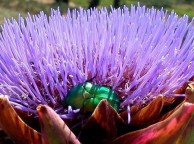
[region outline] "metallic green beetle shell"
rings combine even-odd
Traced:
[[[103,86],[95,85],[89,82],[84,82],[84,83],[76,85],[77,86],[72,87],[68,93],[67,94],[63,101],[64,105],[69,105],[76,109],[80,109],[84,112],[93,112],[96,107],[102,99],[107,99],[107,100],[115,110],[119,111],[119,106],[120,102],[117,94],[113,91],[107,87]]]

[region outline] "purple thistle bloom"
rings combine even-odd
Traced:
[[[113,9],[109,13],[105,8],[100,10],[95,9],[91,10],[85,10],[81,9],[78,11],[68,12],[66,16],[61,15],[59,11],[52,11],[51,16],[47,17],[43,12],[34,16],[30,15],[26,18],[19,17],[18,21],[14,20],[5,20],[0,37],[0,93],[8,95],[11,102],[14,107],[23,111],[35,113],[37,105],[46,103],[64,118],[66,113],[60,101],[66,96],[67,92],[71,87],[94,77],[94,83],[109,86],[117,93],[122,101],[121,106],[127,106],[132,103],[140,104],[145,100],[150,100],[154,97],[160,94],[167,95],[173,95],[174,90],[180,87],[194,75],[194,51],[193,47],[194,33],[194,21],[188,22],[188,17],[184,16],[180,18],[173,12],[169,15],[162,10],[148,9],[146,7],[133,6],[129,10],[126,6],[122,9]]]

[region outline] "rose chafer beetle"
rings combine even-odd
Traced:
[[[71,106],[75,109],[82,109],[80,110],[86,113],[89,112],[93,112],[96,107],[100,102],[102,99],[106,99],[114,109],[118,111],[119,109],[120,100],[119,100],[118,96],[114,91],[107,87],[93,84],[90,82],[86,81],[86,82],[79,84],[76,85],[69,90],[67,94],[64,98],[63,100],[63,104],[66,106],[70,105]]]

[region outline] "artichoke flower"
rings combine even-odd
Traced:
[[[0,56],[0,127],[14,142],[27,144],[34,143],[54,143],[58,144],[63,143],[134,143],[165,143],[169,141],[172,143],[191,143],[192,137],[189,133],[193,132],[192,123],[194,108],[194,86],[193,82],[194,70],[194,20],[189,21],[188,16],[178,17],[175,12],[168,13],[162,9],[160,10],[138,6],[131,6],[122,8],[107,10],[105,7],[100,10],[96,9],[82,10],[84,9],[70,11],[64,16],[57,10],[51,10],[51,15],[47,16],[42,12],[38,15],[29,15],[25,18],[19,16],[18,20],[13,19],[5,21],[1,28],[0,39],[0,47],[1,51]],[[90,81],[89,85],[93,87],[97,85],[99,89],[107,87],[108,90],[118,96],[119,102],[119,107],[116,111],[110,103],[109,95],[103,95],[93,113],[88,114],[82,111],[84,106],[86,107],[86,98],[93,105],[92,99],[98,98],[98,93],[86,92],[85,83]],[[83,92],[73,93],[73,98],[79,96],[84,101],[76,101],[82,106],[75,110],[73,105],[64,104],[65,100],[72,88],[74,88],[80,83]]]

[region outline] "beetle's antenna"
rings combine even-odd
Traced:
[[[91,96],[93,97],[85,98],[84,97],[83,107],[82,105],[83,112],[85,108],[84,109],[86,101],[90,99],[91,98],[95,98],[95,96]]]
[[[88,80],[84,81],[87,82],[93,82],[94,78],[96,78],[97,74],[96,72],[95,76],[94,76]]]

